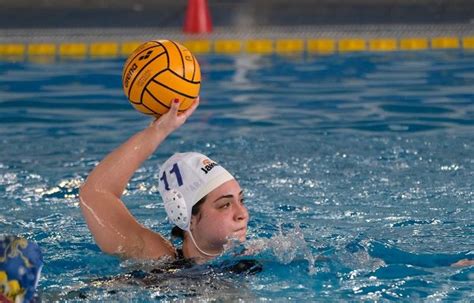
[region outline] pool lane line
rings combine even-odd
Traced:
[[[222,54],[239,54],[243,53],[256,54],[289,54],[306,52],[312,54],[329,54],[333,53],[362,52],[414,51],[448,49],[474,49],[474,36],[456,37],[448,36],[440,37],[382,38],[365,39],[361,38],[346,38],[336,39],[328,38],[306,39],[248,39],[244,40],[232,39],[204,40],[185,40],[180,42],[195,54],[207,54],[211,53]],[[47,43],[0,43],[0,58],[15,58],[19,59],[45,57],[74,58],[111,58],[128,56],[132,51],[142,43],[141,41],[127,41],[121,42],[108,41],[87,43],[81,42]]]

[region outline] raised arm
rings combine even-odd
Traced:
[[[105,252],[111,254],[117,254],[127,258],[146,259],[155,259],[166,255],[175,256],[175,251],[171,244],[159,234],[147,229],[137,222],[121,200],[122,194],[128,182],[134,173],[168,135],[181,126],[194,111],[200,102],[198,98],[186,112],[178,114],[179,101],[172,102],[170,111],[157,120],[150,124],[150,126],[134,135],[119,147],[109,154],[94,168],[81,188],[79,195],[82,212],[98,246]]]

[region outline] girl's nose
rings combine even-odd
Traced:
[[[234,204],[235,206],[235,212],[234,216],[237,221],[247,220],[248,218],[248,212],[245,206],[238,201]]]

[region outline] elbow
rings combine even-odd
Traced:
[[[79,195],[78,193],[79,201],[79,205],[83,212],[83,213],[87,220],[93,212],[91,212],[94,207],[95,209],[95,202],[97,199],[97,195],[98,195],[97,191],[93,189],[90,185],[84,184],[79,188]]]
[[[81,202],[82,200],[85,196],[86,196],[88,191],[88,186],[87,188],[86,184],[82,184],[79,189],[79,197]]]
[[[89,189],[83,185],[82,185],[79,190],[79,204],[82,208],[84,205],[84,201],[89,194]]]
[[[83,201],[87,199],[88,199],[88,197],[94,196],[97,191],[86,181],[86,182],[81,185],[79,189],[79,197],[80,203],[82,206]]]

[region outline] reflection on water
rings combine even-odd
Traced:
[[[37,241],[43,249],[45,257],[44,277],[40,284],[45,300],[97,300],[215,299],[240,298],[244,300],[426,300],[469,300],[474,276],[472,267],[451,267],[452,262],[471,257],[474,250],[472,205],[473,197],[473,121],[474,53],[446,52],[332,55],[323,57],[211,56],[199,57],[203,73],[202,105],[184,127],[170,137],[131,179],[123,200],[141,223],[167,236],[171,228],[160,205],[157,189],[159,163],[176,151],[200,151],[217,160],[236,175],[244,189],[250,214],[248,256],[225,255],[210,265],[220,269],[227,261],[249,258],[259,262],[263,269],[261,273],[236,275],[220,270],[209,272],[202,268],[169,276],[169,281],[153,287],[126,284],[100,285],[92,281],[121,277],[136,269],[100,252],[85,224],[77,204],[78,189],[88,173],[105,155],[128,137],[149,123],[149,118],[134,111],[123,96],[120,77],[123,61],[58,62],[54,64],[18,63],[0,63],[0,229],[2,233],[20,234]]]

